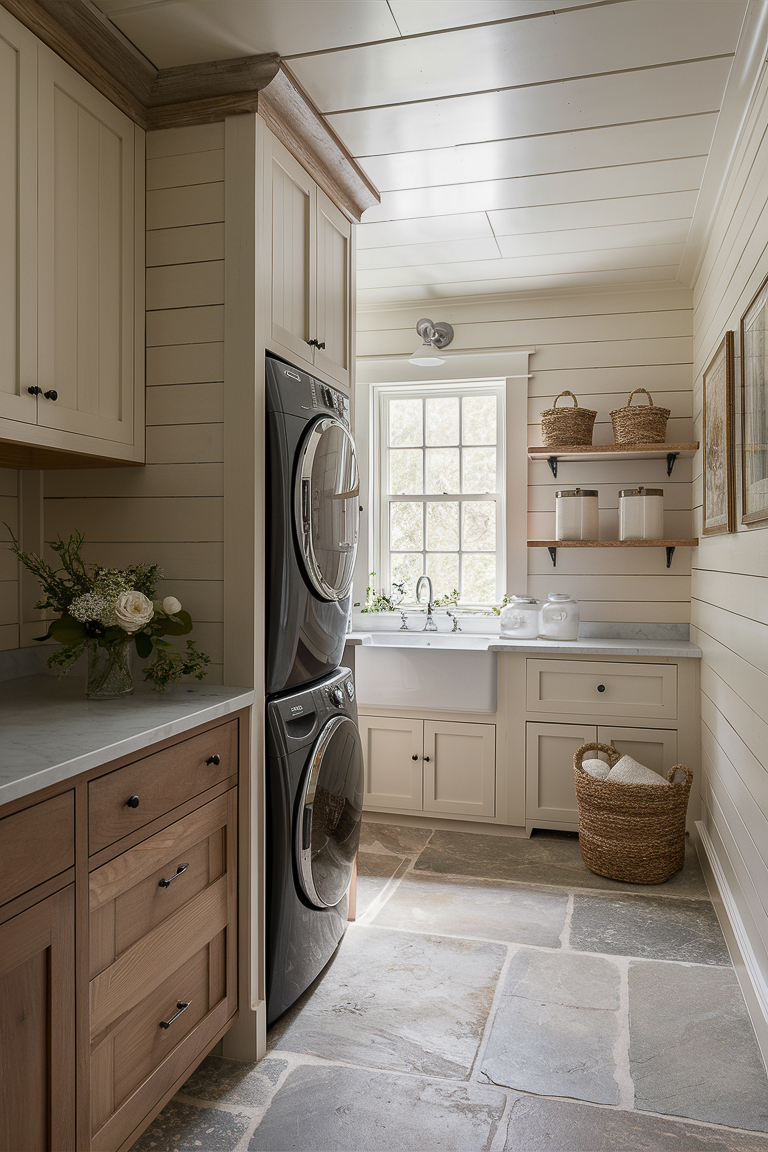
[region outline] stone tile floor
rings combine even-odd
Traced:
[[[552,832],[527,840],[367,823],[359,857],[358,916],[323,975],[269,1033],[269,1055],[256,1066],[209,1056],[133,1148],[137,1150],[230,1150],[234,1152],[437,1152],[646,1152],[701,1150],[768,1152],[768,1081],[733,968],[692,848],[683,871],[662,887],[631,886],[593,876],[582,863],[576,837]]]

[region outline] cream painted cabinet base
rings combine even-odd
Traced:
[[[676,730],[637,728],[603,725],[528,722],[526,726],[526,827],[529,832],[535,827],[578,831],[578,817],[573,774],[573,755],[583,743],[598,742],[613,745],[620,752],[631,756],[662,775],[677,762],[678,735]]]
[[[366,808],[389,811],[427,812],[449,816],[471,817],[475,816],[493,817],[495,813],[496,755],[496,730],[493,724],[360,716],[359,723],[365,762],[365,783],[364,804]]]

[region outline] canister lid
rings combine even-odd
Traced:
[[[510,602],[519,603],[524,603],[535,604],[539,601],[534,597],[522,596],[514,594],[511,598]]]
[[[577,487],[575,490],[565,490],[555,492],[555,498],[570,497],[594,497],[598,496],[598,490],[585,490]]]
[[[619,495],[620,497],[643,496],[663,496],[663,490],[641,487],[634,489],[630,489],[620,490]]]

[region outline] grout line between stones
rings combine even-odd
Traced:
[[[469,1075],[469,1081],[486,1085],[486,1081],[479,1079],[480,1070],[494,1022],[499,1010],[502,997],[502,990],[505,983],[508,970],[514,957],[521,946],[513,944],[507,944],[507,954],[498,975],[491,1004],[481,1037]]]
[[[613,1047],[614,1065],[614,1078],[618,1086],[619,1100],[619,1107],[629,1110],[634,1110],[635,1088],[630,1069],[630,1029],[628,976],[630,959],[622,957],[614,960],[620,972],[618,1022],[618,1033]]]

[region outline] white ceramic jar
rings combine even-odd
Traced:
[[[566,593],[550,593],[546,602],[542,603],[539,615],[539,638],[547,640],[560,641],[574,641],[578,639],[580,612],[579,604]]]
[[[500,631],[502,636],[515,639],[526,639],[537,638],[539,631],[539,618],[540,602],[535,598],[519,596],[513,596],[508,604],[501,609],[500,616]]]
[[[577,488],[573,490],[555,492],[555,539],[560,540],[598,540],[598,494],[596,490],[584,490]]]
[[[640,487],[636,489],[619,490],[619,540],[664,539],[663,512],[663,490]]]

